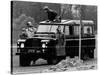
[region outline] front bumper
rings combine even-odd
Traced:
[[[16,54],[16,55],[29,54],[35,54],[33,55],[38,54],[46,54],[48,50],[46,49],[36,50],[32,49],[28,49],[27,52],[23,52],[25,51],[21,52],[19,50]],[[21,50],[21,49],[20,48],[20,50]]]

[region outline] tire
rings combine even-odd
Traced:
[[[51,59],[47,59],[47,62],[50,66],[52,64],[52,60]]]
[[[90,57],[86,54],[83,54],[85,55],[81,58],[84,60],[88,60],[89,58]]]
[[[54,65],[58,63],[58,59],[53,59],[52,61],[52,65],[53,63]]]
[[[24,55],[20,55],[19,60],[20,58],[20,66],[30,66],[30,59],[28,55],[22,54]]]
[[[47,59],[47,61],[49,65],[53,64],[54,65],[58,63],[58,59],[54,58],[56,59]]]
[[[94,58],[94,50],[90,50],[89,58],[90,56],[90,58]]]

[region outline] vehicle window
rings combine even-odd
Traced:
[[[66,26],[65,29],[65,35],[79,35],[79,26]]]
[[[56,29],[58,28],[58,25],[39,25],[37,32],[52,32],[56,33]],[[64,26],[60,26],[61,32],[63,32],[63,30]]]
[[[61,28],[61,32],[63,32],[64,26],[60,26]]]
[[[57,26],[53,26],[52,24],[50,32],[56,32],[56,29],[59,27]]]
[[[79,26],[74,26],[74,35],[79,35]]]
[[[83,33],[86,34],[92,34],[92,27],[90,26],[84,26]]]
[[[69,35],[69,26],[65,26],[65,35]]]
[[[39,25],[37,32],[49,32],[51,25]]]
[[[52,25],[50,32],[56,32],[58,27],[58,25]],[[61,33],[62,31],[63,33],[63,30],[64,26],[60,26]]]

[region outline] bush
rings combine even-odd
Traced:
[[[37,23],[36,25],[34,18],[33,18],[29,16],[24,15],[26,14],[22,14],[17,18],[13,19],[13,24],[12,22],[13,28],[13,43],[16,43],[18,39],[20,34],[23,27],[26,28],[26,23],[30,21],[30,23],[31,21],[35,28],[36,26],[37,28]]]

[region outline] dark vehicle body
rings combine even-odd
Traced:
[[[17,52],[16,54],[20,56],[20,66],[29,66],[31,60],[32,61],[33,59],[34,63],[38,58],[42,58],[47,60],[48,64],[55,64],[60,61],[60,60],[65,59],[66,56],[70,56],[72,58],[75,56],[79,56],[79,48],[81,45],[81,59],[92,58],[94,58],[95,41],[94,29],[94,25],[93,21],[89,20],[82,20],[81,33],[81,39],[80,36],[80,31],[79,29],[80,25],[80,21],[78,20],[62,20],[62,22],[60,23],[52,22],[48,22],[44,21],[40,22],[40,24],[36,33],[34,37],[32,38],[23,39],[19,39],[17,44],[18,48],[17,46]],[[57,26],[61,26],[61,30],[62,34],[63,44],[60,43],[62,42],[58,40],[62,40],[56,37],[56,29],[59,27]],[[81,42],[81,43],[78,42],[82,41]]]

